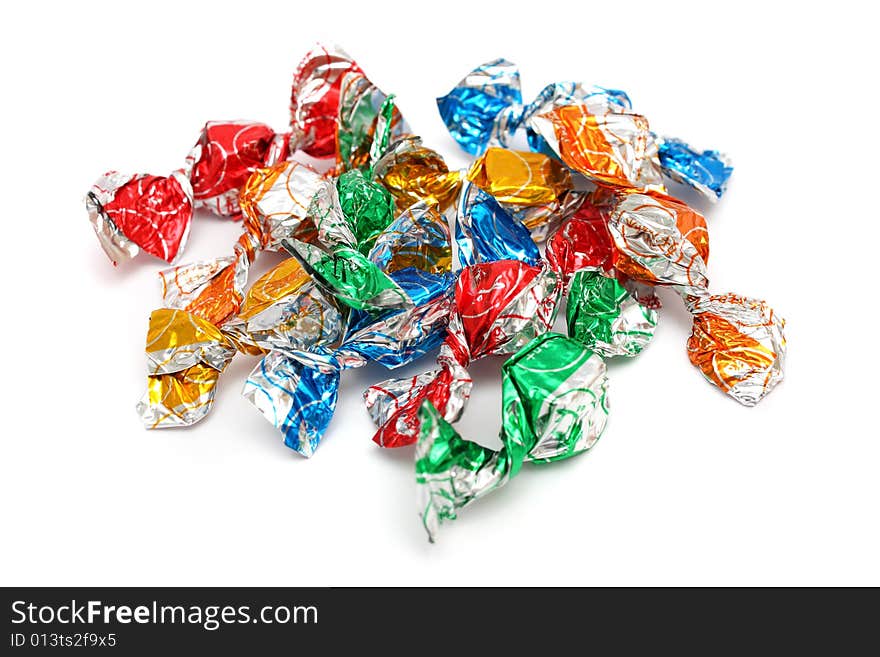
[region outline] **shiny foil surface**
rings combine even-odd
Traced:
[[[262,123],[242,121],[208,122],[186,160],[193,191],[195,208],[205,208],[221,216],[234,216],[240,213],[238,198],[240,191],[253,171],[288,158],[289,134],[278,135],[268,126]]]
[[[324,46],[319,44],[305,56],[299,65],[293,79],[290,107],[290,124],[293,135],[292,140],[299,149],[316,158],[332,157],[336,155],[337,135],[341,89],[347,73],[363,73],[353,59],[338,46]]]
[[[466,182],[462,189],[455,217],[455,231],[459,262],[463,266],[500,260],[518,260],[536,266],[541,258],[539,249],[533,240],[527,228],[513,217],[491,196],[474,184]]]
[[[369,252],[379,234],[389,226],[394,219],[396,211],[394,199],[388,191],[380,184],[368,179],[361,170],[356,169],[342,173],[337,180],[337,189],[340,207],[352,230],[358,250],[365,255]]]
[[[599,210],[587,202],[569,219],[563,222],[547,241],[545,256],[552,269],[558,273],[567,287],[574,272],[587,268],[607,271],[611,269],[614,263],[616,252],[605,218]]]
[[[407,208],[384,230],[378,235],[368,256],[371,261],[384,272],[392,273],[403,269],[414,268],[430,274],[444,274],[452,271],[452,252],[449,228],[434,199],[430,197],[427,202],[420,201]]]
[[[470,266],[460,272],[455,288],[455,304],[450,315],[446,339],[438,357],[438,367],[430,375],[384,381],[369,388],[364,394],[365,403],[378,429],[372,440],[384,447],[400,447],[417,441],[419,427],[418,410],[423,400],[428,399],[448,421],[455,422],[463,411],[470,394],[472,380],[466,368],[472,361],[486,356],[512,354],[536,336],[548,332],[555,320],[560,294],[559,278],[545,265],[535,267],[514,259]]]
[[[536,151],[544,151],[544,144],[540,135],[531,128],[530,123],[534,117],[565,105],[583,105],[593,113],[600,114],[610,110],[623,111],[630,109],[630,99],[622,91],[570,82],[558,82],[547,85],[530,104],[523,105],[518,67],[505,59],[497,59],[476,67],[446,95],[437,99],[439,112],[452,137],[470,154],[478,155],[491,146],[507,146],[509,140],[521,127],[526,127],[531,148]]]
[[[151,314],[146,346],[148,377],[147,391],[137,406],[137,411],[146,427],[151,429],[190,425],[202,419],[209,411],[213,403],[218,378],[236,352],[232,343],[211,323],[185,311],[169,309],[158,309]]]
[[[285,445],[307,458],[312,456],[333,416],[338,395],[339,371],[324,372],[306,365],[279,352],[272,352],[260,361],[245,383],[242,393],[266,419],[280,430]]]
[[[89,218],[102,247],[114,265],[134,257],[142,250],[169,263],[173,263],[184,247],[189,233],[193,209],[193,192],[191,184],[181,170],[167,177],[142,174],[129,175],[111,171],[105,174],[94,183],[85,200]]]
[[[713,150],[697,151],[681,140],[673,139],[665,139],[660,141],[658,154],[663,174],[675,181],[689,186],[695,189],[708,199],[714,201],[722,197],[733,169],[729,158],[723,154]]]
[[[618,197],[618,203],[609,216],[609,227],[620,255],[617,267],[632,278],[652,284],[672,286],[678,291],[694,318],[693,332],[688,343],[689,357],[709,381],[747,407],[756,404],[782,380],[786,341],[783,332],[785,322],[765,302],[732,294],[709,295],[706,262],[702,254],[708,255],[708,244],[702,236],[706,228],[694,219],[697,215],[681,202],[664,196],[637,194],[625,194]],[[686,209],[681,220],[678,216],[681,207]],[[680,223],[688,232],[684,235]],[[620,266],[623,259],[629,265]]]
[[[571,173],[557,161],[543,154],[495,148],[490,148],[475,161],[468,171],[467,178],[500,203],[523,206],[541,205],[556,202],[564,192],[572,189]]]
[[[634,356],[641,352],[653,336],[658,319],[657,311],[641,304],[620,282],[600,271],[581,269],[573,275],[567,301],[567,318],[568,335],[601,356]]]
[[[185,248],[195,208],[242,220],[240,235],[229,251],[216,258],[173,266],[160,272],[162,307],[151,313],[146,341],[147,386],[136,410],[147,429],[190,426],[210,413],[221,376],[238,351],[256,358],[241,394],[292,451],[311,458],[329,432],[345,370],[376,363],[390,370],[430,357],[415,376],[390,378],[370,386],[362,395],[380,447],[414,445],[419,514],[431,540],[462,507],[508,483],[526,463],[547,464],[589,451],[606,429],[608,410],[606,357],[636,357],[651,341],[658,321],[659,286],[675,290],[693,319],[687,357],[709,382],[744,405],[755,405],[782,380],[786,352],[785,321],[762,300],[709,291],[709,230],[702,214],[666,192],[664,180],[686,184],[713,201],[722,196],[733,167],[717,150],[698,151],[679,139],[658,137],[625,92],[576,82],[552,82],[524,103],[518,67],[502,58],[477,66],[436,103],[451,136],[474,159],[458,171],[415,136],[396,105],[341,48],[318,45],[299,64],[292,83],[289,133],[252,121],[206,122],[183,167],[167,176],[110,172],[99,178],[85,199],[89,219],[104,251],[115,264],[145,252],[173,264]],[[467,407],[472,389],[471,362],[487,356],[503,356],[500,449],[462,438],[455,427]],[[252,282],[254,264],[265,249],[291,255]],[[567,337],[551,331],[564,296]],[[531,152],[507,148],[525,136]]]
[[[728,294],[724,295],[707,295],[688,299],[688,307],[694,315],[693,331],[687,344],[689,358],[708,380],[746,406],[754,406],[783,379],[783,368],[786,349],[786,340],[783,332],[785,323],[764,301]]]
[[[314,234],[314,228],[306,220],[312,199],[324,181],[324,177],[307,165],[292,161],[287,161],[256,171],[248,180],[240,195],[241,208],[252,231],[257,236],[262,249],[279,250],[281,240],[294,237],[305,239]]]
[[[450,133],[463,149],[473,155],[479,155],[492,141],[493,137],[500,132],[501,113],[508,109],[522,104],[519,73],[515,65],[505,59],[498,59],[486,63],[473,70],[452,89],[447,95],[437,99],[439,112]]]
[[[598,183],[636,189],[664,191],[661,175],[657,144],[645,117],[631,112],[609,112],[602,114],[593,114],[585,105],[567,105],[533,118],[529,125],[569,167]]]
[[[462,176],[460,172],[449,170],[442,156],[434,150],[424,147],[418,137],[402,139],[391,144],[373,166],[373,175],[395,198],[399,207],[408,207],[418,202],[434,200],[443,211],[452,204],[457,197]]]
[[[441,523],[456,518],[458,510],[505,484],[518,473],[525,461],[547,462],[567,458],[589,450],[603,433],[608,415],[606,366],[601,358],[577,342],[554,333],[547,333],[532,340],[502,366],[502,427],[500,436],[503,447],[497,451],[462,438],[429,401],[423,401],[419,409],[420,433],[416,449],[416,472],[418,512],[431,542],[435,540]]]

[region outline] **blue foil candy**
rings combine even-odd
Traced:
[[[452,136],[469,154],[480,155],[488,145],[499,114],[513,106],[522,104],[519,72],[515,65],[504,59],[496,59],[477,67],[448,94],[436,100],[440,114]]]
[[[445,337],[448,317],[452,309],[455,275],[450,273],[432,274],[413,268],[408,268],[391,274],[416,304],[415,308],[399,311],[389,311],[378,316],[367,316],[364,312],[353,313],[349,331],[343,346],[345,350],[356,353],[366,359],[380,364],[389,369],[396,368],[414,361],[440,345]]]
[[[333,415],[337,400],[339,381],[339,369],[322,371],[278,352],[272,352],[264,357],[245,382],[243,394],[282,433],[284,444],[304,456],[309,457],[314,453]]]
[[[497,59],[477,67],[456,85],[450,93],[436,100],[440,114],[452,137],[471,155],[480,155],[490,146],[506,146],[510,138],[532,117],[564,105],[586,105],[597,112],[631,110],[630,98],[623,91],[571,82],[558,82],[547,85],[530,104],[523,106],[518,67],[505,59]],[[542,138],[532,131],[527,131],[530,148],[535,151],[550,153]]]
[[[675,181],[692,187],[711,200],[719,199],[723,195],[729,178],[733,171],[733,167],[727,157],[717,151],[709,150],[698,152],[681,140],[673,139],[664,139],[659,144],[659,158],[663,174]]]
[[[536,266],[542,257],[528,229],[519,221],[513,218],[493,197],[472,183],[466,182],[462,189],[456,216],[455,235],[458,246],[458,259],[461,266],[465,267],[480,263],[502,260],[517,260]]]

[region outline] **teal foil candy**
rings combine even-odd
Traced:
[[[548,333],[535,338],[506,362],[502,368],[503,425],[500,435],[503,447],[496,451],[462,438],[429,401],[423,402],[419,410],[420,434],[416,450],[416,474],[419,512],[430,540],[434,540],[442,522],[456,518],[457,511],[482,496],[506,484],[520,469],[525,461],[546,462],[567,458],[589,450],[604,431],[608,416],[606,367],[601,358],[576,341],[554,333]]]
[[[607,277],[597,270],[585,269],[577,272],[573,275],[567,303],[567,324],[569,336],[604,357],[619,356],[634,356],[641,352],[653,336],[658,318],[658,312],[642,304],[614,278]]]

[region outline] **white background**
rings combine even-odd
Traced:
[[[0,580],[5,585],[678,584],[880,584],[876,283],[878,107],[876,25],[847,2],[671,6],[664,3],[508,3],[489,10],[475,3],[193,3],[16,3],[5,8],[2,24],[2,196],[4,272]],[[180,165],[205,120],[248,118],[286,128],[291,75],[315,40],[338,41],[382,89],[394,93],[414,130],[458,167],[468,162],[442,127],[434,102],[476,64],[502,55],[520,64],[526,99],[551,80],[574,79],[625,89],[655,130],[728,152],[737,167],[724,201],[709,209],[712,290],[763,297],[789,321],[786,380],[755,409],[743,408],[708,385],[686,359],[689,317],[668,294],[655,340],[637,360],[610,364],[612,416],[606,434],[589,455],[540,468],[527,466],[510,485],[468,508],[429,545],[415,513],[412,448],[384,452],[369,440],[373,431],[359,398],[364,387],[388,375],[378,367],[345,373],[335,419],[311,461],[284,448],[276,432],[238,393],[253,360],[239,356],[225,374],[212,416],[191,429],[146,432],[133,409],[144,387],[143,344],[149,312],[158,305],[157,261],[144,257],[114,270],[97,244],[80,199],[106,168],[164,174]],[[460,429],[466,437],[490,441],[500,425],[499,362],[474,365],[476,389]],[[240,229],[231,222],[198,216],[182,262],[228,253]],[[268,256],[257,273],[277,261]]]

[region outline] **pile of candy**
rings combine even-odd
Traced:
[[[755,405],[781,380],[785,350],[784,323],[762,300],[709,292],[707,269],[709,246],[705,218],[665,192],[664,177],[689,185],[713,200],[721,196],[732,168],[722,155],[656,136],[622,91],[565,82],[550,84],[530,104],[523,104],[517,67],[502,59],[479,66],[436,103],[451,135],[475,160],[467,170],[450,171],[440,154],[422,145],[392,102],[341,49],[318,47],[303,59],[293,79],[290,132],[279,133],[258,122],[208,122],[182,167],[167,177],[110,172],[98,179],[85,199],[89,216],[103,249],[115,264],[145,251],[172,264],[183,251],[196,207],[242,221],[242,234],[228,256],[162,270],[162,308],[152,311],[147,335],[148,389],[136,408],[148,429],[192,425],[210,412],[219,378],[237,351],[262,357],[244,384],[243,395],[281,432],[285,445],[305,456],[312,456],[333,416],[341,372],[374,361],[392,370],[439,348],[435,367],[418,376],[379,382],[363,393],[367,410],[378,428],[372,440],[387,448],[414,444],[419,512],[432,541],[441,523],[475,499],[505,484],[527,462],[550,462],[588,451],[603,433],[608,415],[606,358],[637,356],[651,339],[658,319],[657,285],[673,288],[694,318],[687,356],[709,381],[744,405]],[[493,450],[459,436],[454,427],[466,407],[472,385],[468,364],[488,355],[510,355],[502,367],[502,449]],[[266,250],[291,255],[249,286],[249,269]],[[561,301],[566,300],[567,337],[552,330]],[[511,136],[524,129],[531,151],[507,149]],[[327,172],[309,166],[301,154],[329,163]],[[458,252],[454,263],[451,225]]]

